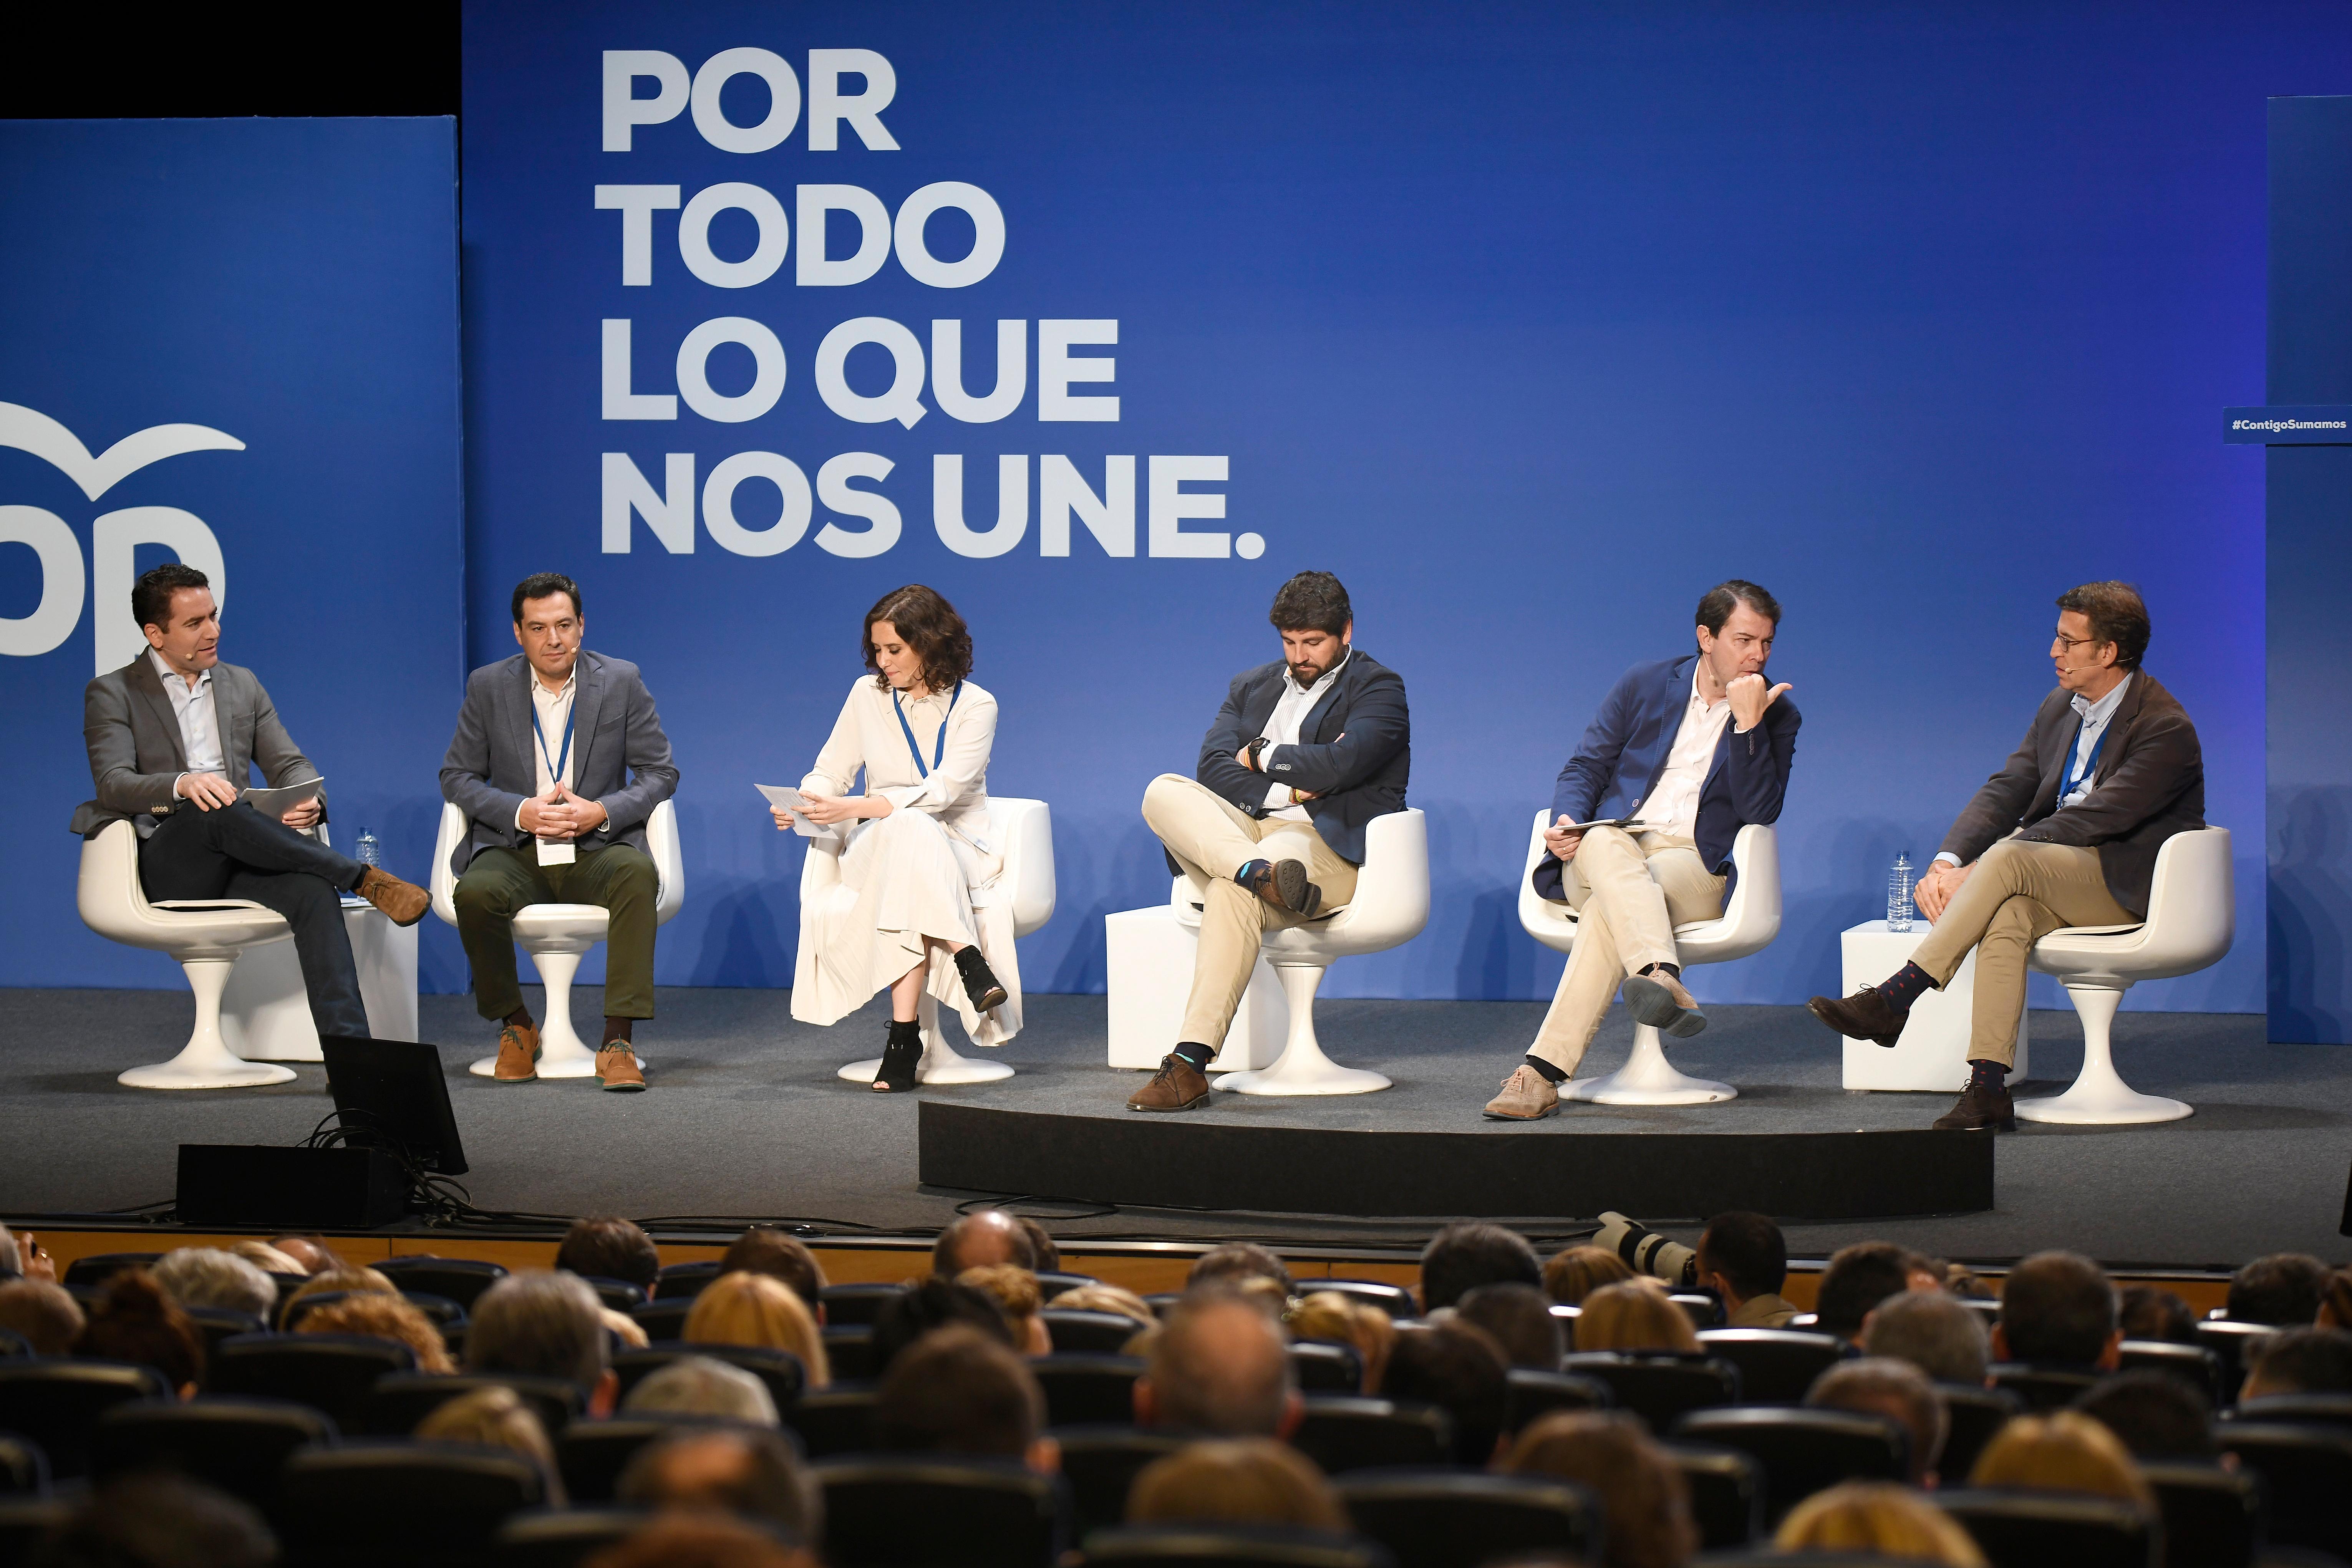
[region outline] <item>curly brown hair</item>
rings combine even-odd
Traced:
[[[966,623],[949,602],[936,591],[922,584],[908,584],[884,595],[865,616],[861,635],[861,656],[866,668],[875,671],[877,689],[887,689],[888,681],[881,673],[871,628],[878,622],[889,621],[900,638],[921,658],[923,684],[934,692],[951,690],[970,674],[973,664],[973,646]]]

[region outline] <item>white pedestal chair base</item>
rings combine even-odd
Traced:
[[[2074,1084],[2057,1097],[2015,1101],[2017,1116],[2039,1122],[2080,1125],[2127,1125],[2179,1120],[2193,1115],[2193,1107],[2179,1100],[2136,1092],[2120,1078],[2112,1061],[2111,1026],[2122,998],[2122,990],[2097,986],[2070,985],[2066,988],[2081,1019],[2084,1034],[2084,1060]]]
[[[536,1069],[542,1079],[595,1077],[595,1054],[574,1031],[570,1014],[570,992],[578,968],[588,949],[603,938],[608,919],[605,910],[596,906],[533,905],[519,912],[514,923],[545,989],[545,1016],[540,1026],[541,1052]],[[583,929],[526,934],[520,930],[529,921],[575,925]],[[474,1076],[494,1077],[497,1058],[494,1055],[471,1063],[469,1070]]]
[[[998,1061],[977,1060],[961,1056],[948,1042],[942,1028],[938,1000],[926,992],[919,1003],[919,1026],[926,1047],[917,1069],[917,1083],[947,1086],[996,1081],[1014,1076],[1014,1068]],[[838,1079],[870,1085],[880,1072],[881,1057],[850,1063],[836,1070]]]
[[[1263,1096],[1335,1096],[1372,1092],[1391,1088],[1391,1080],[1378,1072],[1345,1068],[1331,1062],[1319,1047],[1313,1023],[1313,1000],[1325,973],[1324,965],[1275,964],[1289,1009],[1289,1028],[1284,1049],[1271,1067],[1260,1070],[1230,1072],[1214,1081],[1217,1089]]]
[[[1633,1054],[1621,1069],[1603,1078],[1573,1079],[1559,1088],[1560,1099],[1610,1105],[1683,1106],[1725,1101],[1737,1098],[1738,1090],[1728,1084],[1688,1077],[1675,1069],[1667,1061],[1659,1030],[1651,1026],[1636,1024]]]
[[[256,1087],[289,1081],[297,1076],[291,1069],[273,1064],[246,1061],[231,1052],[220,1031],[221,998],[236,957],[232,955],[180,959],[195,1001],[195,1021],[192,1035],[182,1051],[169,1062],[126,1070],[116,1080],[125,1087],[155,1089],[195,1089]]]

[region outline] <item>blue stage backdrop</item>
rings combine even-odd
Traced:
[[[372,826],[394,867],[421,875],[433,841],[436,765],[462,678],[463,565],[453,121],[432,120],[0,122],[0,747],[6,753],[7,896],[0,900],[0,984],[180,986],[179,970],[163,954],[114,946],[85,930],[74,912],[79,841],[66,831],[72,808],[92,793],[81,736],[82,689],[97,669],[119,667],[144,647],[128,612],[131,576],[173,556],[203,565],[222,587],[225,658],[256,669],[296,739],[328,779],[332,833],[342,846]],[[466,980],[455,939],[429,921],[421,963],[427,985],[454,990]]]
[[[1558,974],[1513,917],[1528,824],[1601,693],[1629,662],[1684,649],[1699,593],[1729,574],[1767,584],[1787,607],[1774,665],[1807,713],[1782,832],[1788,918],[1765,954],[1696,977],[1703,996],[1789,1004],[1838,984],[1837,931],[1877,913],[1896,852],[1922,859],[2049,690],[2053,595],[2087,578],[2139,582],[2158,627],[2148,668],[2183,699],[2204,735],[2210,819],[2238,833],[2239,946],[2208,973],[2134,991],[2137,1006],[2256,1011],[2263,1006],[2263,486],[2257,465],[2216,439],[2217,413],[2263,384],[2264,98],[2334,87],[2352,27],[2341,5],[2282,4],[2250,20],[2198,5],[1431,6],[605,4],[470,5],[465,41],[470,658],[510,653],[505,595],[527,571],[565,569],[585,584],[591,646],[641,663],[677,743],[690,890],[657,966],[667,984],[783,985],[792,973],[799,849],[770,827],[751,785],[800,775],[856,676],[859,614],[896,584],[930,582],[965,611],[1003,716],[990,787],[1053,805],[1061,905],[1023,961],[1033,989],[1099,989],[1104,914],[1165,898],[1166,875],[1136,807],[1155,773],[1185,772],[1231,674],[1276,653],[1265,605],[1291,572],[1331,568],[1353,592],[1359,645],[1404,675],[1416,717],[1412,801],[1430,813],[1437,886],[1425,935],[1332,974],[1339,994],[1536,997]]]

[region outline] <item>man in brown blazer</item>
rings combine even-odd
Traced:
[[[1948,982],[1973,947],[1978,952],[1969,1049],[1971,1077],[1954,1109],[1933,1124],[1942,1130],[2014,1130],[2013,1108],[2003,1080],[2011,1066],[2031,949],[2040,938],[2063,927],[2135,925],[2144,921],[2157,854],[2166,838],[2203,826],[2204,777],[2197,731],[2177,700],[2140,667],[2151,631],[2144,601],[2129,584],[2105,581],[2074,588],[2055,601],[2061,612],[2051,651],[2059,685],[2042,702],[2022,744],[1961,813],[1916,892],[1917,906],[1935,929],[1895,977],[1844,998],[1813,997],[1810,1011],[1843,1036],[1895,1047],[1917,996]]]
[[[370,1033],[338,894],[352,889],[404,927],[417,921],[429,905],[426,890],[337,853],[301,831],[324,819],[323,795],[267,817],[241,799],[256,764],[274,789],[320,777],[292,742],[264,688],[249,669],[219,662],[220,618],[205,575],[175,562],[142,574],[132,588],[132,607],[150,648],[122,668],[96,677],[85,689],[85,737],[97,797],[76,809],[70,830],[87,838],[116,821],[131,821],[138,835],[142,888],[150,900],[243,899],[263,904],[289,921],[317,1031],[322,1036],[367,1037]]]

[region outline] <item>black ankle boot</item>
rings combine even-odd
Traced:
[[[963,985],[975,1011],[983,1014],[1004,1004],[1009,998],[1009,994],[994,975],[978,946],[974,944],[966,946],[953,955]]]
[[[874,1091],[893,1093],[911,1091],[917,1085],[917,1070],[924,1049],[919,1025],[913,1022],[893,1022],[889,1025],[885,1052],[872,1088]]]

